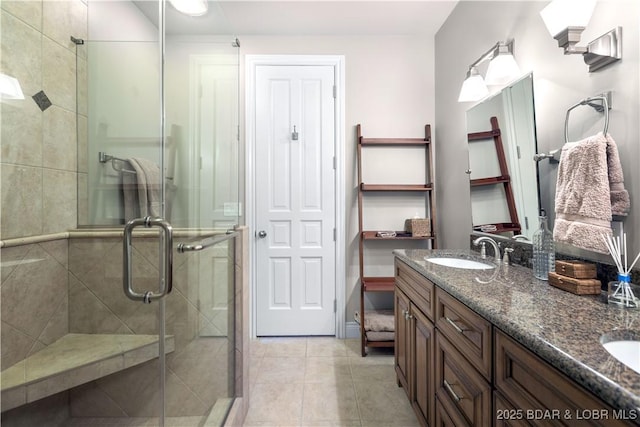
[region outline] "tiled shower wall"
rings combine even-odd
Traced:
[[[0,290],[2,321],[0,326],[1,334],[1,366],[3,370],[52,343],[69,332],[68,317],[68,304],[67,239],[42,243],[2,248],[1,286]]]
[[[1,12],[1,68],[3,73],[18,78],[26,99],[1,103],[1,233],[2,240],[62,232],[76,227],[78,210],[77,184],[79,171],[86,176],[86,159],[77,155],[87,152],[82,148],[86,143],[86,89],[84,76],[76,86],[76,77],[86,75],[86,58],[76,56],[76,44],[70,41],[70,37],[87,38],[87,7],[82,0],[52,1],[4,1],[0,2]],[[43,92],[51,105],[42,110],[32,96]],[[76,122],[82,136],[78,140]]]
[[[87,150],[77,148],[86,146],[86,109],[76,105],[86,105],[85,78],[77,86],[77,76],[85,76],[86,58],[76,56],[76,47],[69,37],[87,38],[87,6],[82,0],[50,1],[15,1],[1,0],[0,5],[0,71],[19,80],[25,99],[0,102],[0,201],[0,240],[19,239],[59,233],[76,228],[78,211],[77,185],[80,171],[86,176],[86,159],[81,154]],[[67,239],[61,239],[1,248],[2,266],[0,284],[2,307],[1,364],[3,369],[50,344],[68,332],[68,268]],[[68,416],[66,392],[28,409],[27,420],[62,420]],[[33,98],[37,94],[39,104]]]
[[[106,232],[104,237],[75,237],[65,240],[3,248],[2,289],[2,357],[3,369],[39,350],[67,333],[111,334],[156,334],[158,330],[158,303],[144,304],[127,300],[122,289],[122,239]],[[241,239],[236,239],[238,247],[230,247],[225,243],[201,252],[182,254],[174,252],[173,291],[166,299],[166,334],[174,336],[175,350],[167,355],[167,417],[204,416],[218,398],[227,398],[235,386],[239,395],[243,394],[243,371],[238,369],[235,377],[230,367],[237,360],[236,368],[241,368],[244,356],[242,331],[228,337],[227,327],[234,324],[242,330],[243,319],[232,316],[246,316],[247,295],[242,293],[242,286],[247,276],[245,262],[246,248],[241,247]],[[62,419],[69,417],[151,417],[157,415],[158,388],[157,361],[152,361],[63,392],[66,398],[54,397],[3,414],[2,423],[8,426],[30,424],[34,415]],[[158,282],[158,239],[135,239],[134,244],[133,282],[136,290],[156,289]],[[213,306],[223,306],[225,300],[229,310],[209,310]],[[214,294],[217,304],[204,304]],[[235,291],[227,288],[234,280],[238,283]]]
[[[232,322],[233,309],[212,313],[204,309],[202,302],[205,295],[215,293],[224,296],[232,309],[234,294],[223,288],[236,274],[232,251],[228,251],[226,243],[200,252],[174,255],[173,291],[166,299],[166,333],[175,338],[175,351],[167,355],[167,416],[204,416],[218,397],[228,397],[227,387],[234,379],[227,367],[236,349],[226,336],[226,326]],[[71,332],[113,334],[157,334],[157,303],[147,304],[130,301],[122,292],[122,239],[83,238],[70,240],[69,328]],[[153,361],[75,388],[70,393],[71,417],[150,417],[157,414],[156,400],[158,396],[157,362]],[[157,289],[158,273],[157,239],[135,240],[133,277],[134,289]],[[219,268],[205,271],[214,276],[204,277],[201,268],[204,263],[215,264]]]

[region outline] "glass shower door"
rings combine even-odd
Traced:
[[[115,318],[104,321],[93,317],[80,328],[90,333],[153,336],[158,344],[148,349],[147,359],[132,360],[127,369],[100,379],[71,393],[72,419],[81,424],[108,417],[124,424],[193,426],[222,424],[235,394],[234,356],[235,348],[235,233],[227,234],[239,221],[242,207],[239,202],[238,135],[238,47],[231,37],[172,36],[158,24],[161,9],[168,14],[177,13],[167,5],[160,9],[158,2],[93,2],[89,2],[89,37],[78,48],[78,58],[86,58],[86,75],[79,74],[78,100],[86,102],[85,114],[78,114],[80,151],[87,154],[78,178],[79,224],[97,234],[88,250],[94,258],[124,259],[120,230],[130,219],[159,216],[171,224],[174,244],[172,292],[163,299],[146,304],[128,300],[117,283],[124,279],[123,267],[105,268],[97,281],[103,284],[97,298]],[[138,292],[159,289],[164,263],[158,240],[158,228],[136,227],[131,240],[132,268],[132,288]],[[129,32],[103,23],[110,16],[135,23]],[[177,246],[200,247],[203,240],[209,243],[201,250],[177,252]]]
[[[164,426],[166,411],[167,356],[176,350],[177,340],[174,328],[167,328],[167,312],[173,312],[175,305],[159,295],[171,282],[172,228],[165,220],[165,147],[162,68],[163,48],[163,29],[153,23],[154,16],[145,16],[133,2],[92,1],[87,3],[88,19],[87,40],[76,40],[77,63],[78,141],[79,162],[78,185],[78,224],[80,229],[91,230],[90,235],[70,240],[70,273],[78,278],[81,295],[76,297],[72,291],[69,303],[70,331],[92,337],[113,337],[113,354],[119,355],[121,365],[92,381],[69,390],[70,425],[93,425],[108,421],[115,425],[141,425]],[[123,239],[122,229],[130,220],[138,227]],[[96,264],[87,275],[82,270],[89,259]],[[156,22],[161,12],[160,3],[154,1]],[[132,351],[121,342],[138,342]],[[114,19],[120,20],[120,25],[112,25]]]

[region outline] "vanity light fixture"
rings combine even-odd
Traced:
[[[478,72],[476,66],[471,66],[468,71],[466,78],[464,81],[459,95],[458,102],[472,102],[483,98],[488,95],[489,91],[485,82],[481,75]]]
[[[175,9],[184,14],[191,16],[200,16],[205,14],[208,10],[208,5],[207,0],[169,0],[171,4]]]
[[[597,0],[552,0],[540,13],[549,33],[557,40],[558,46],[564,48],[564,55],[575,54],[582,54],[585,62],[589,67],[589,72],[593,72],[622,58],[621,44],[622,28],[617,27],[584,46],[576,46],[580,41],[582,33],[591,19]]]
[[[509,45],[502,42],[498,42],[493,51],[493,59],[490,61],[485,78],[487,85],[502,85],[510,82],[516,77],[520,76],[520,69],[513,56],[512,50],[513,48],[513,42]]]
[[[469,102],[478,101],[490,93],[486,85],[502,85],[510,82],[520,76],[520,70],[513,56],[513,40],[506,42],[498,42],[493,46],[469,67],[467,74],[459,95],[458,102]],[[489,66],[487,70],[486,78],[483,78],[478,71],[477,66],[490,59]]]

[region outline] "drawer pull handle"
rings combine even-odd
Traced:
[[[456,402],[458,402],[463,398],[459,396],[458,396],[453,389],[446,379],[443,382],[445,387],[450,395],[454,398]]]
[[[452,326],[457,332],[462,333],[465,331],[459,327],[454,321],[449,318],[445,316],[445,320],[452,325]]]

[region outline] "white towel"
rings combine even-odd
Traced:
[[[577,142],[566,143],[562,148],[556,186],[555,207],[554,240],[570,244],[577,247],[602,253],[609,253],[601,236],[611,236],[612,202],[616,205],[616,211],[625,211],[624,192],[622,172],[614,141],[608,135],[606,139],[602,133],[598,134]],[[617,194],[612,200],[612,187]],[[616,154],[608,156],[608,152]],[[628,202],[628,193],[625,200]]]
[[[630,209],[630,200],[628,192],[624,186],[624,178],[616,142],[607,134],[607,155],[608,173],[610,189],[610,194],[612,210],[612,215],[622,216],[626,216]]]
[[[136,172],[139,211],[140,217],[148,216],[159,217],[161,209],[161,192],[160,169],[156,163],[146,159],[140,158],[130,158],[128,161]]]
[[[132,219],[140,217],[140,212],[138,196],[138,187],[136,174],[124,172],[121,173],[123,198],[124,216],[124,221],[125,223]],[[124,169],[132,170],[133,166],[126,160],[123,165]]]

